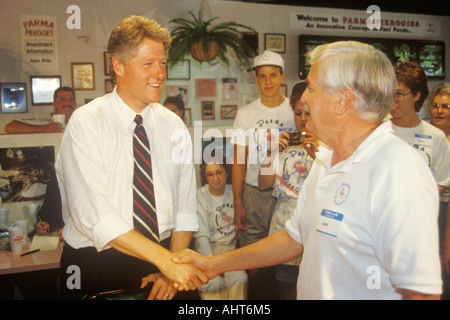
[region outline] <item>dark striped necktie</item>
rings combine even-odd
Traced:
[[[142,117],[137,114],[135,118],[136,126],[133,139],[134,167],[133,190],[133,217],[134,229],[151,240],[159,243],[159,235],[155,201],[150,150],[148,137],[142,123]]]

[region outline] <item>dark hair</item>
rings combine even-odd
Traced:
[[[182,119],[184,119],[185,111],[185,104],[183,100],[178,96],[170,96],[166,98],[163,104],[164,106],[167,104],[172,104],[176,106],[181,112],[182,110]]]
[[[297,83],[293,86],[289,102],[292,109],[295,110],[295,107],[297,103],[301,98],[302,95],[306,89],[307,85],[306,82],[302,81]]]
[[[75,93],[74,89],[73,89],[70,87],[64,86],[62,86],[58,88],[54,91],[53,100],[54,102],[57,99],[59,92],[68,91],[72,92],[75,98]]]
[[[395,68],[397,80],[397,82],[401,82],[407,87],[415,94],[420,93],[420,98],[415,104],[415,111],[419,112],[422,107],[425,100],[426,100],[429,93],[428,85],[426,75],[424,71],[417,63],[410,61],[405,61]]]
[[[220,165],[225,169],[227,177],[227,184],[231,184],[231,171],[232,167],[231,164],[227,164],[226,162],[226,158],[224,156],[221,163],[215,162],[216,163]],[[201,165],[200,163],[200,170],[201,182],[202,186],[206,184],[207,182],[205,175],[206,171],[206,166],[212,162],[208,163],[205,162],[205,161],[202,161]]]

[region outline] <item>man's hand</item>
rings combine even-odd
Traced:
[[[149,274],[147,277],[142,278],[141,287],[142,288],[146,287],[149,283],[153,282],[153,286],[151,291],[147,299],[148,300],[172,300],[177,292],[177,290],[174,286],[174,283],[171,281],[161,273],[157,273],[153,274]]]
[[[50,224],[44,221],[40,221],[35,225],[35,229],[38,234],[41,235],[47,235],[50,230]]]
[[[173,261],[178,264],[189,264],[202,271],[205,276],[210,280],[215,278],[219,273],[214,271],[212,265],[212,261],[213,257],[203,256],[191,250],[183,250],[183,252],[175,257],[174,257]]]
[[[235,227],[236,230],[247,230],[246,223],[246,212],[242,204],[238,205],[240,204],[235,203],[234,206],[234,218],[233,220]]]
[[[176,253],[172,253],[172,258],[163,265],[159,267],[161,271],[165,276],[173,281],[173,286],[179,291],[185,290],[186,291],[190,290],[194,290],[202,287],[202,285],[207,283],[209,279],[203,272],[191,264],[174,263],[174,260],[176,257],[186,255],[198,255],[197,253],[189,249],[185,249]]]

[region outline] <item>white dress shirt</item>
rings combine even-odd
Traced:
[[[66,242],[74,248],[93,246],[99,251],[109,248],[108,243],[117,237],[133,229],[132,213],[133,209],[132,197],[133,181],[133,132],[136,125],[134,121],[136,113],[124,103],[114,89],[112,93],[96,99],[75,111],[65,131],[59,154],[55,165],[61,194],[65,226],[63,236]],[[169,110],[157,103],[152,103],[142,112],[143,124],[149,138],[152,160],[156,206],[161,240],[169,237],[172,231],[198,231],[195,172],[192,158],[192,142],[188,131],[181,119]]]

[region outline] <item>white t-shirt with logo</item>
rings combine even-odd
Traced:
[[[253,186],[258,186],[258,173],[260,168],[261,162],[266,156],[268,145],[267,129],[271,129],[271,134],[278,135],[280,131],[287,130],[295,130],[294,113],[287,98],[284,98],[283,103],[276,107],[271,108],[263,105],[260,97],[258,99],[243,107],[238,110],[234,124],[233,136],[231,138],[231,143],[243,146],[248,146],[247,174],[245,180],[246,183]]]
[[[438,185],[444,186],[448,186],[450,181],[450,159],[448,141],[443,131],[437,128],[422,119],[420,124],[413,128],[407,128],[399,127],[393,124],[392,125],[395,134],[405,141],[415,149],[417,150],[432,171]],[[409,159],[401,157],[406,161]]]
[[[196,240],[196,251],[205,256],[211,256],[234,249],[236,245],[235,235],[236,231],[233,222],[234,214],[233,197],[231,184],[226,186],[224,195],[218,196],[212,195],[208,188],[208,184],[203,185],[197,192],[199,227],[199,231],[195,234]]]

